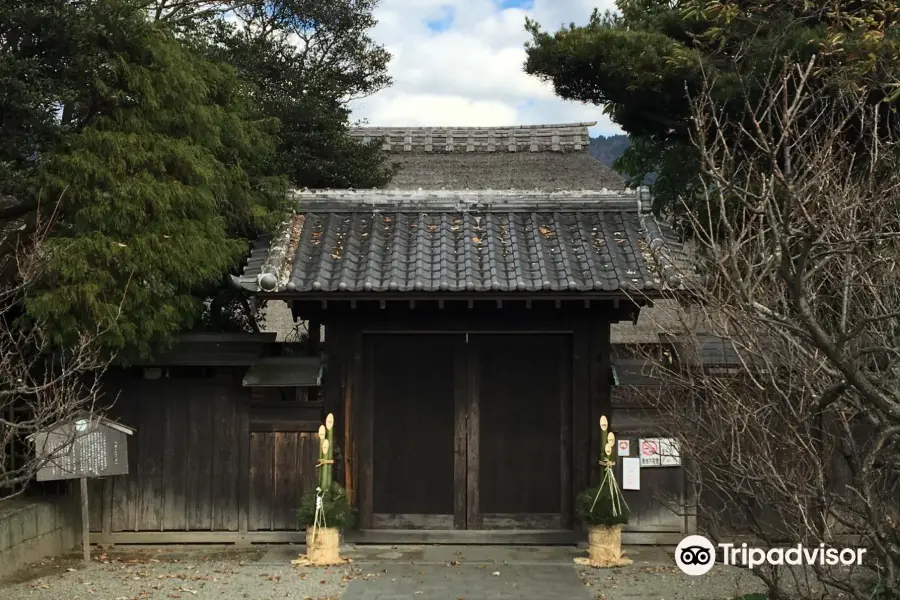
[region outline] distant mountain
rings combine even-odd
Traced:
[[[595,138],[589,138],[589,153],[595,158],[612,169],[613,162],[620,157],[631,144],[627,135],[614,135],[609,137],[599,136]],[[644,184],[649,185],[655,182],[656,178],[655,174],[651,173],[644,179]]]
[[[615,135],[607,137],[601,136],[594,138],[589,138],[589,151],[592,156],[607,166],[612,167],[613,162],[623,154],[626,149],[630,146],[630,141],[627,135]]]

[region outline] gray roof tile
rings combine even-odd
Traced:
[[[243,273],[235,282],[253,292],[329,293],[434,292],[651,292],[678,285],[676,279],[664,272],[670,251],[677,250],[678,242],[664,232],[642,207],[641,192],[571,192],[556,194],[533,192],[436,192],[415,194],[383,191],[345,192],[298,192],[298,201],[307,211],[295,215],[279,234],[256,245]]]

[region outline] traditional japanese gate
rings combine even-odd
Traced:
[[[572,379],[567,375],[571,362],[572,335],[566,333],[482,332],[376,334],[364,335],[367,372],[364,401],[372,406],[371,435],[373,451],[362,456],[361,517],[377,529],[477,529],[572,530],[571,425]]]

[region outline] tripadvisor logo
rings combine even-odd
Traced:
[[[727,566],[737,566],[752,569],[763,564],[776,566],[793,565],[845,566],[861,565],[866,548],[840,548],[828,547],[823,543],[816,547],[805,547],[801,544],[786,548],[771,548],[767,549],[750,547],[744,542],[739,547],[732,543],[721,543],[715,546],[706,537],[695,535],[684,538],[678,545],[675,552],[675,563],[685,574],[693,576],[703,575],[711,570],[716,561],[717,549],[721,550],[721,563]]]

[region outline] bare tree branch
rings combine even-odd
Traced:
[[[723,539],[746,532],[765,543],[831,544],[837,539],[869,548],[868,561],[855,571],[817,566],[803,573],[765,568],[756,573],[768,585],[770,598],[814,598],[830,590],[860,600],[871,599],[875,584],[900,595],[900,131],[896,118],[865,89],[852,93],[823,93],[810,84],[819,62],[815,56],[804,64],[787,64],[764,82],[761,95],[756,80],[742,121],[729,120],[710,94],[713,81],[692,101],[694,130],[691,137],[702,161],[702,198],[699,205],[684,206],[704,275],[701,280],[684,275],[696,304],[689,313],[678,304],[678,319],[658,324],[679,340],[675,364],[648,354],[646,363],[672,384],[653,398],[693,463],[687,473],[699,495],[697,516],[711,537]],[[733,351],[725,375],[701,364],[700,351],[708,336],[725,340]]]

